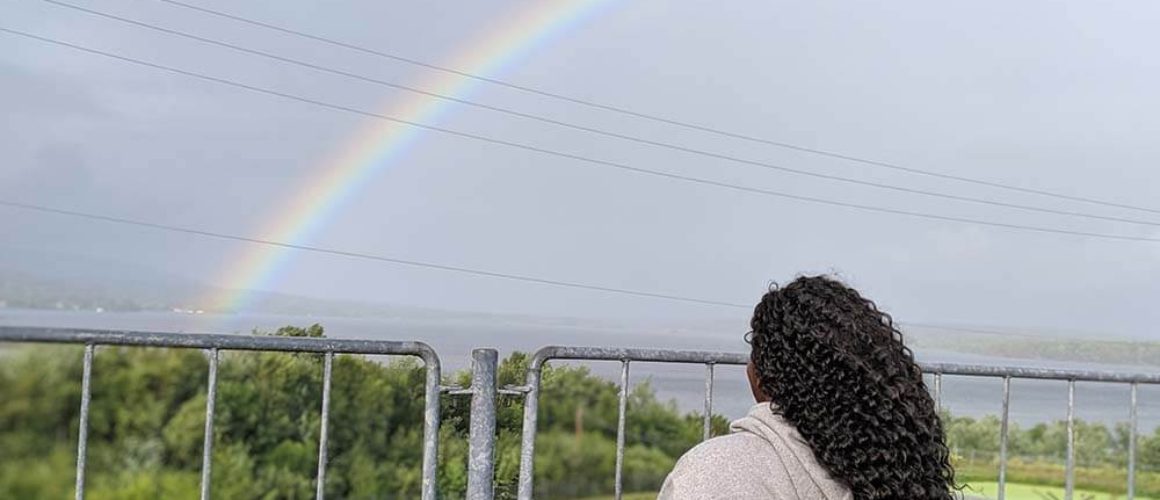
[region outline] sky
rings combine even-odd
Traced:
[[[1024,2],[682,2],[613,1],[525,50],[488,77],[665,118],[940,173],[1160,210],[1160,68],[1153,49],[1160,45],[1160,6],[1154,3]],[[303,244],[532,277],[742,304],[754,303],[771,282],[784,282],[799,274],[836,273],[903,321],[1074,332],[1160,340],[1160,243],[1032,232],[836,207],[662,178],[426,131],[409,151],[363,183]],[[0,32],[0,199],[239,235],[254,235],[376,120],[162,72]],[[454,106],[432,125],[612,162],[764,190],[950,217],[1160,240],[1160,226],[1021,211],[836,182],[615,139],[463,106]],[[690,320],[745,316],[744,310],[557,287],[293,251],[263,289],[313,297],[519,314]],[[182,39],[34,0],[0,6],[0,26],[374,113],[410,97],[402,92]],[[528,2],[240,2],[188,0],[208,8],[443,65],[528,6]],[[1160,212],[1133,211],[932,178],[685,129],[480,83],[468,99],[589,127],[806,171],[995,201],[1160,223]],[[0,207],[1,250],[41,252],[46,266],[68,259],[116,261],[214,286],[229,286],[224,270],[248,251],[242,243]],[[409,84],[430,80],[430,70],[216,18],[154,0],[66,0],[77,5],[374,78]]]

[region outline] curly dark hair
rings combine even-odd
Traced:
[[[824,276],[801,277],[781,288],[773,286],[756,307],[751,323],[751,359],[760,390],[771,399],[773,409],[796,427],[831,476],[847,485],[856,499],[950,499],[956,487],[941,420],[910,349],[903,344],[902,336],[889,314],[879,310],[875,304],[836,279]]]

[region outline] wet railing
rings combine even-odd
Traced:
[[[644,362],[702,364],[706,366],[703,438],[709,438],[713,396],[713,369],[715,365],[745,365],[749,357],[743,354],[703,351],[682,351],[678,350],[548,346],[537,351],[531,359],[525,385],[514,389],[526,393],[524,411],[518,498],[524,500],[533,498],[534,452],[537,425],[541,375],[546,362],[553,359],[566,360],[601,360],[620,361],[621,365],[617,426],[616,455],[614,474],[614,484],[615,498],[619,500],[623,494],[622,472],[624,459],[626,410],[629,387],[628,379],[631,361]]]
[[[422,473],[422,500],[436,500],[436,465],[440,417],[439,404],[441,368],[438,356],[426,343],[408,341],[355,340],[272,336],[196,334],[6,327],[0,327],[0,342],[57,343],[84,345],[75,483],[76,500],[84,499],[89,413],[94,352],[101,346],[127,346],[202,349],[209,359],[200,491],[200,499],[209,499],[212,468],[212,450],[219,351],[261,351],[323,354],[324,358],[321,405],[321,416],[316,484],[316,498],[323,499],[327,462],[328,423],[330,410],[330,390],[334,354],[403,355],[419,357],[424,361],[426,371]]]
[[[422,500],[435,500],[440,409],[440,394],[471,396],[467,493],[468,500],[493,499],[496,431],[496,400],[499,394],[521,396],[525,398],[517,498],[531,500],[534,493],[534,462],[541,377],[548,360],[616,361],[621,364],[619,388],[614,489],[617,500],[623,496],[623,471],[630,367],[633,362],[695,364],[705,365],[703,439],[709,439],[713,404],[714,370],[715,365],[746,365],[747,354],[705,351],[548,346],[537,351],[532,355],[524,386],[501,387],[497,385],[498,352],[492,348],[473,350],[471,387],[442,386],[440,358],[432,348],[422,342],[357,340],[268,336],[162,333],[13,327],[0,327],[0,342],[62,343],[84,345],[76,466],[76,499],[84,499],[88,421],[94,352],[101,346],[128,346],[203,349],[209,360],[200,498],[209,499],[212,469],[212,449],[219,355],[222,350],[315,353],[324,355],[316,494],[322,500],[326,475],[331,376],[335,354],[406,355],[422,358],[426,369],[422,474]],[[1138,424],[1138,389],[1141,384],[1160,384],[1160,373],[1143,373],[1064,370],[965,364],[919,363],[926,374],[932,377],[932,395],[941,408],[942,384],[944,376],[987,377],[1002,380],[1002,401],[998,481],[998,499],[1005,499],[1008,455],[1011,384],[1014,378],[1067,381],[1065,499],[1071,500],[1075,490],[1075,382],[1123,383],[1130,387],[1127,474],[1127,499],[1135,498]]]
[[[549,346],[539,350],[532,357],[525,386],[510,388],[526,394],[524,412],[518,496],[519,500],[531,500],[534,493],[534,457],[541,375],[547,360],[619,361],[621,365],[614,485],[615,499],[620,500],[623,494],[622,472],[625,443],[625,428],[629,369],[631,362],[701,364],[706,366],[705,379],[703,437],[708,439],[712,411],[714,365],[745,365],[749,359],[747,354],[700,351]],[[1040,379],[1066,381],[1068,394],[1066,411],[1067,441],[1065,475],[1065,500],[1072,500],[1075,489],[1075,382],[1097,382],[1130,385],[1129,409],[1130,431],[1128,448],[1127,499],[1132,500],[1135,495],[1135,485],[1138,408],[1138,385],[1143,384],[1160,384],[1160,373],[1142,373],[1047,369],[948,363],[920,363],[922,370],[933,377],[932,395],[940,408],[943,376],[987,377],[1002,379],[1000,449],[998,487],[998,499],[1004,500],[1006,496],[1008,433],[1010,415],[1011,383],[1012,379]]]

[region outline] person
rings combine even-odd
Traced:
[[[710,499],[830,500],[923,499],[950,499],[956,489],[941,421],[912,353],[890,315],[840,281],[826,276],[801,277],[782,288],[772,287],[756,307],[746,339],[751,346],[747,374],[756,403],[744,418],[732,423],[730,434],[705,441],[683,455],[665,480],[659,500]]]

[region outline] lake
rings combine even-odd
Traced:
[[[482,319],[305,317],[255,314],[239,315],[204,315],[160,312],[110,313],[0,309],[0,325],[212,333],[245,333],[254,329],[271,330],[287,325],[323,324],[329,337],[423,341],[433,346],[442,358],[446,373],[468,367],[472,347],[493,347],[503,356],[514,351],[532,351],[544,345],[571,345],[743,351],[742,332],[700,333],[674,329],[638,329],[566,325],[559,322],[526,322],[489,318]],[[705,371],[704,366],[645,363],[633,363],[630,370],[633,384],[648,379],[663,399],[672,399],[684,410],[702,409]],[[1011,420],[1025,426],[1040,422],[1064,419],[1067,411],[1067,382],[1016,380],[1012,382]],[[970,377],[944,377],[942,403],[957,415],[981,416],[1001,412],[1001,380]],[[1122,384],[1078,383],[1076,393],[1077,417],[1109,424],[1128,420],[1129,388]],[[714,410],[733,419],[743,414],[752,403],[742,367],[716,367]],[[996,358],[930,349],[916,353],[921,360],[931,361],[1115,370],[1125,367],[1094,364]],[[1141,386],[1139,393],[1140,430],[1148,432],[1160,425],[1160,386]],[[618,362],[585,362],[597,374],[615,381],[620,377]]]

